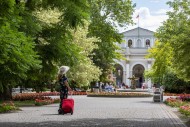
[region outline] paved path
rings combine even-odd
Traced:
[[[47,127],[186,127],[180,120],[171,110],[172,109],[168,107],[161,103],[156,103],[152,102],[152,97],[144,98],[101,98],[81,96],[72,96],[75,100],[75,110],[73,115],[68,114],[64,115],[57,115],[58,104],[54,104],[40,107],[23,107],[21,111],[14,113],[0,114],[0,127],[42,127],[40,126]]]

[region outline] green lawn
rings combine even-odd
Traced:
[[[25,101],[12,101],[15,105],[17,107],[30,106],[35,106],[34,101],[35,100],[29,100]],[[4,103],[2,102],[4,101],[0,101],[0,104]],[[8,100],[7,102],[9,102]]]
[[[19,107],[28,106],[35,106],[34,101],[35,100],[29,100],[25,101],[14,101],[15,106]]]

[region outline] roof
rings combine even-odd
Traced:
[[[138,30],[138,28],[146,31],[155,33],[155,32],[144,28],[138,27],[136,28],[122,32],[120,33],[124,33],[136,30],[137,28]]]

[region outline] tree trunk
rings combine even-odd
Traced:
[[[12,87],[11,86],[7,87],[5,87],[3,86],[4,91],[2,92],[0,92],[0,100],[4,100],[2,101],[7,100],[12,100]]]
[[[21,84],[20,87],[20,93],[22,93],[22,89],[23,89]]]
[[[53,92],[53,83],[51,82],[50,84],[51,92]]]

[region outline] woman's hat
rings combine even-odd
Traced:
[[[61,66],[59,69],[59,74],[65,74],[70,68],[67,66]]]

